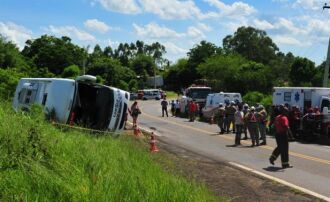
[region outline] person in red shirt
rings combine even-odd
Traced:
[[[287,115],[288,110],[285,106],[280,106],[280,115],[277,116],[274,121],[274,124],[276,132],[275,136],[276,140],[277,146],[274,150],[269,160],[272,165],[274,165],[274,161],[276,160],[279,155],[281,155],[282,168],[287,168],[292,167],[289,163],[289,151],[288,153],[289,147],[289,135],[291,134],[289,126],[289,123]]]
[[[194,101],[190,101],[190,102],[188,106],[189,116],[189,120],[190,122],[194,122],[195,118],[195,114],[197,109],[197,106],[195,102]]]

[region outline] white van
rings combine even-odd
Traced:
[[[206,101],[205,107],[202,109],[203,117],[208,118],[209,118],[214,115],[216,109],[219,105],[221,102],[223,105],[228,104],[233,101],[236,103],[238,102],[242,102],[242,98],[240,93],[229,93],[219,92],[221,93],[208,94]]]
[[[160,100],[162,96],[161,94],[161,90],[157,89],[145,89],[144,91],[143,89],[143,94],[142,99],[145,100],[153,99]]]
[[[96,79],[94,76],[85,75],[79,77],[75,80],[71,79],[51,78],[21,78],[17,86],[13,102],[13,106],[15,109],[22,108],[28,109],[32,104],[36,103],[44,106],[45,114],[55,110],[56,121],[60,123],[69,123],[70,120],[79,125],[94,129],[104,130],[108,129],[112,131],[119,131],[123,129],[127,109],[129,100],[129,93],[125,91],[116,88],[98,84],[95,83]]]

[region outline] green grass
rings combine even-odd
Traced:
[[[204,187],[194,182],[190,182],[182,177],[167,172],[158,164],[154,161],[151,155],[159,155],[149,153],[146,145],[131,136],[123,135],[118,138],[114,138],[110,136],[98,136],[71,130],[58,128],[44,121],[39,108],[28,114],[22,112],[14,113],[9,103],[0,103],[0,201],[123,201],[220,201]]]
[[[166,97],[168,100],[173,99],[175,99],[175,101],[178,97],[177,93],[173,91],[166,91]]]

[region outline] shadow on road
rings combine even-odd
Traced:
[[[283,172],[283,168],[281,167],[271,166],[266,167],[268,168],[262,168],[266,171],[271,172]]]

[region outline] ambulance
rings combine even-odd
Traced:
[[[219,93],[208,94],[206,101],[205,107],[202,109],[203,117],[207,118],[207,119],[214,115],[216,110],[219,106],[220,103],[222,103],[224,107],[227,103],[228,104],[233,101],[233,102],[238,103],[242,102],[242,98],[240,93],[233,93],[221,92]]]
[[[301,116],[301,119],[299,128],[302,136],[306,138],[310,139],[315,136],[324,137],[328,142],[330,139],[330,100],[330,88],[312,87],[274,87],[273,98],[273,105],[287,105],[290,107],[295,106],[299,108]],[[315,109],[319,109],[320,113],[314,113]]]

